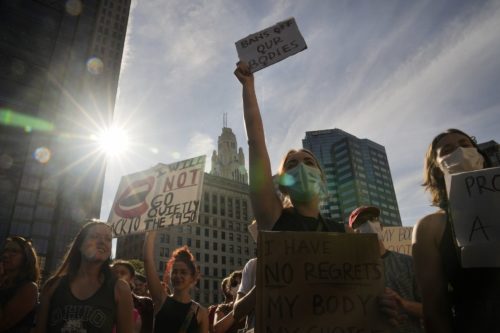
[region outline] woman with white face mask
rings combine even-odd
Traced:
[[[250,196],[254,215],[259,230],[292,231],[346,232],[343,224],[322,217],[320,213],[320,199],[327,194],[325,176],[316,157],[309,151],[304,149],[296,150],[290,150],[284,157],[278,172],[279,189],[283,195],[284,201],[276,192],[272,175],[270,161],[266,145],[263,124],[257,100],[254,83],[254,77],[246,63],[239,62],[234,73],[242,85],[244,117],[249,147],[249,180]],[[392,297],[384,294],[379,296],[382,311],[389,315],[391,322],[395,324],[397,320],[396,311],[397,307]]]
[[[460,267],[459,251],[455,244],[450,220],[447,212],[448,204],[445,181],[445,177],[460,172],[479,170],[490,165],[487,157],[480,152],[473,138],[458,129],[450,129],[435,137],[428,149],[425,161],[423,186],[430,192],[433,205],[439,207],[438,211],[423,218],[416,225],[413,231],[413,254],[417,278],[422,294],[426,332],[489,332],[498,331],[498,318],[500,314],[500,268],[471,268],[467,269]]]
[[[263,125],[255,92],[254,78],[246,63],[240,62],[234,73],[243,86],[244,116],[249,146],[249,155],[250,193],[253,210],[259,230],[302,231],[324,231],[341,232],[345,231],[343,224],[321,218],[319,206],[321,197],[327,195],[325,177],[317,159],[310,151],[304,149],[296,150],[290,150],[285,156],[278,171],[279,183],[279,189],[284,197],[284,202],[276,193],[271,170],[270,162],[265,141]]]

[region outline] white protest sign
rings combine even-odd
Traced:
[[[384,245],[387,250],[396,252],[412,256],[412,233],[413,227],[384,227],[382,231],[383,235],[383,241]]]
[[[360,332],[381,333],[390,331],[387,319],[383,317],[377,297],[384,292],[384,270],[376,234],[346,234],[315,232],[260,232],[258,244],[257,279],[256,332],[283,332],[306,333],[335,332]]]
[[[500,168],[491,168],[476,171],[454,174],[451,178],[449,200],[453,228],[457,243],[461,250],[462,266],[466,268],[473,267],[500,267]]]
[[[150,169],[122,177],[108,220],[113,230],[113,237],[117,237],[130,234],[140,233],[150,230],[164,229],[168,226],[189,223],[198,221],[199,210],[206,156],[201,156],[166,165],[161,163]]]
[[[307,48],[307,46],[299,30],[294,18],[290,18],[275,25],[258,32],[250,35],[240,40],[235,43],[239,59],[248,63],[250,71],[252,73],[278,62]]]

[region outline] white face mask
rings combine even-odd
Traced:
[[[442,172],[446,174],[452,174],[462,172],[479,170],[483,168],[484,163],[484,159],[482,155],[478,152],[476,148],[472,147],[468,148],[458,147],[451,153],[445,156],[437,158],[437,162]]]
[[[382,228],[380,222],[376,221],[366,221],[366,222],[360,225],[357,229],[359,233],[366,234],[372,233],[377,234],[378,239],[381,240],[383,239],[382,230]]]

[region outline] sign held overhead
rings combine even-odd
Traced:
[[[275,25],[258,32],[250,35],[236,42],[236,48],[240,60],[247,62],[252,73],[269,66],[297,53],[307,48],[307,46],[299,30],[294,18],[290,18]]]

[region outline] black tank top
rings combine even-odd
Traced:
[[[178,333],[186,317],[193,302],[185,303],[178,302],[171,297],[167,296],[160,310],[155,316],[154,331],[156,333]],[[195,313],[194,313],[187,329],[187,333],[196,333],[199,331],[199,327],[197,319],[198,306]]]
[[[452,313],[454,332],[500,332],[500,324],[498,320],[500,317],[500,268],[462,268],[460,264],[460,259],[458,249],[455,245],[451,222],[447,219],[444,233],[440,243],[440,251],[445,275],[449,285],[449,301],[452,308]]]
[[[114,295],[114,288],[116,279],[110,276],[106,277],[100,288],[90,297],[84,300],[80,300],[73,295],[70,289],[70,285],[68,276],[63,276],[52,297],[50,303],[47,332],[61,333],[68,332],[104,333],[108,332],[111,333],[116,320],[116,307]]]
[[[331,232],[335,232],[344,233],[345,229],[343,224],[330,219],[323,219],[320,214],[318,218],[309,217],[301,215],[293,208],[287,208],[283,209],[282,213],[279,218],[274,225],[272,229],[274,231],[312,231]]]

